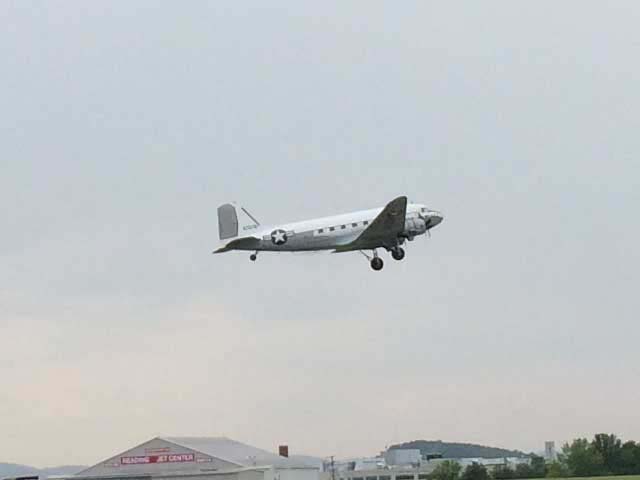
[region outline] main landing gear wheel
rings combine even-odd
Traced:
[[[249,258],[250,258],[251,261],[256,261],[257,259],[257,254],[253,253],[255,254],[251,254]]]
[[[405,256],[405,252],[403,248],[399,247],[397,247],[390,251],[393,258],[394,259],[398,261],[402,260]]]
[[[378,271],[382,269],[384,265],[383,261],[380,257],[375,257],[371,259],[371,268],[376,271]]]

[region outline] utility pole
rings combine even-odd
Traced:
[[[331,479],[334,480],[335,480],[335,470],[334,455],[330,456],[331,462]]]

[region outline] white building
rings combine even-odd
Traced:
[[[358,457],[335,460],[332,467],[331,461],[324,461],[323,470],[330,472],[333,467],[336,472],[345,471],[370,470],[386,468],[386,463],[384,457],[380,456],[378,457]]]
[[[456,461],[464,468],[475,463],[482,465],[488,468],[507,467],[514,469],[518,464],[531,464],[531,459],[528,457],[507,457],[489,458],[476,457],[472,458],[465,458],[451,459]]]
[[[548,461],[555,461],[557,458],[557,453],[555,447],[555,442],[553,441],[546,441],[545,444],[544,458]]]
[[[389,449],[383,454],[387,465],[392,466],[408,466],[412,465],[416,466],[420,464],[422,459],[421,451],[418,449]]]
[[[318,480],[319,470],[316,466],[310,466],[306,462],[282,456],[223,437],[157,437],[105,460],[71,477],[66,477],[67,480],[129,480],[133,479],[146,480],[290,480]]]
[[[329,471],[322,474],[322,480],[349,480],[428,480],[430,474],[435,468],[435,463],[433,464],[425,465],[419,468],[388,468],[365,470],[356,470],[336,472],[334,478]]]

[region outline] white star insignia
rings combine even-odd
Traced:
[[[286,242],[286,232],[285,232],[281,230],[277,230],[272,233],[272,238],[274,243],[278,245],[283,244]]]

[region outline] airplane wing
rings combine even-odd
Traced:
[[[339,252],[378,248],[386,245],[393,246],[397,244],[398,236],[404,231],[406,218],[407,200],[407,196],[402,196],[392,200],[361,234],[352,243],[337,247],[335,251]]]

